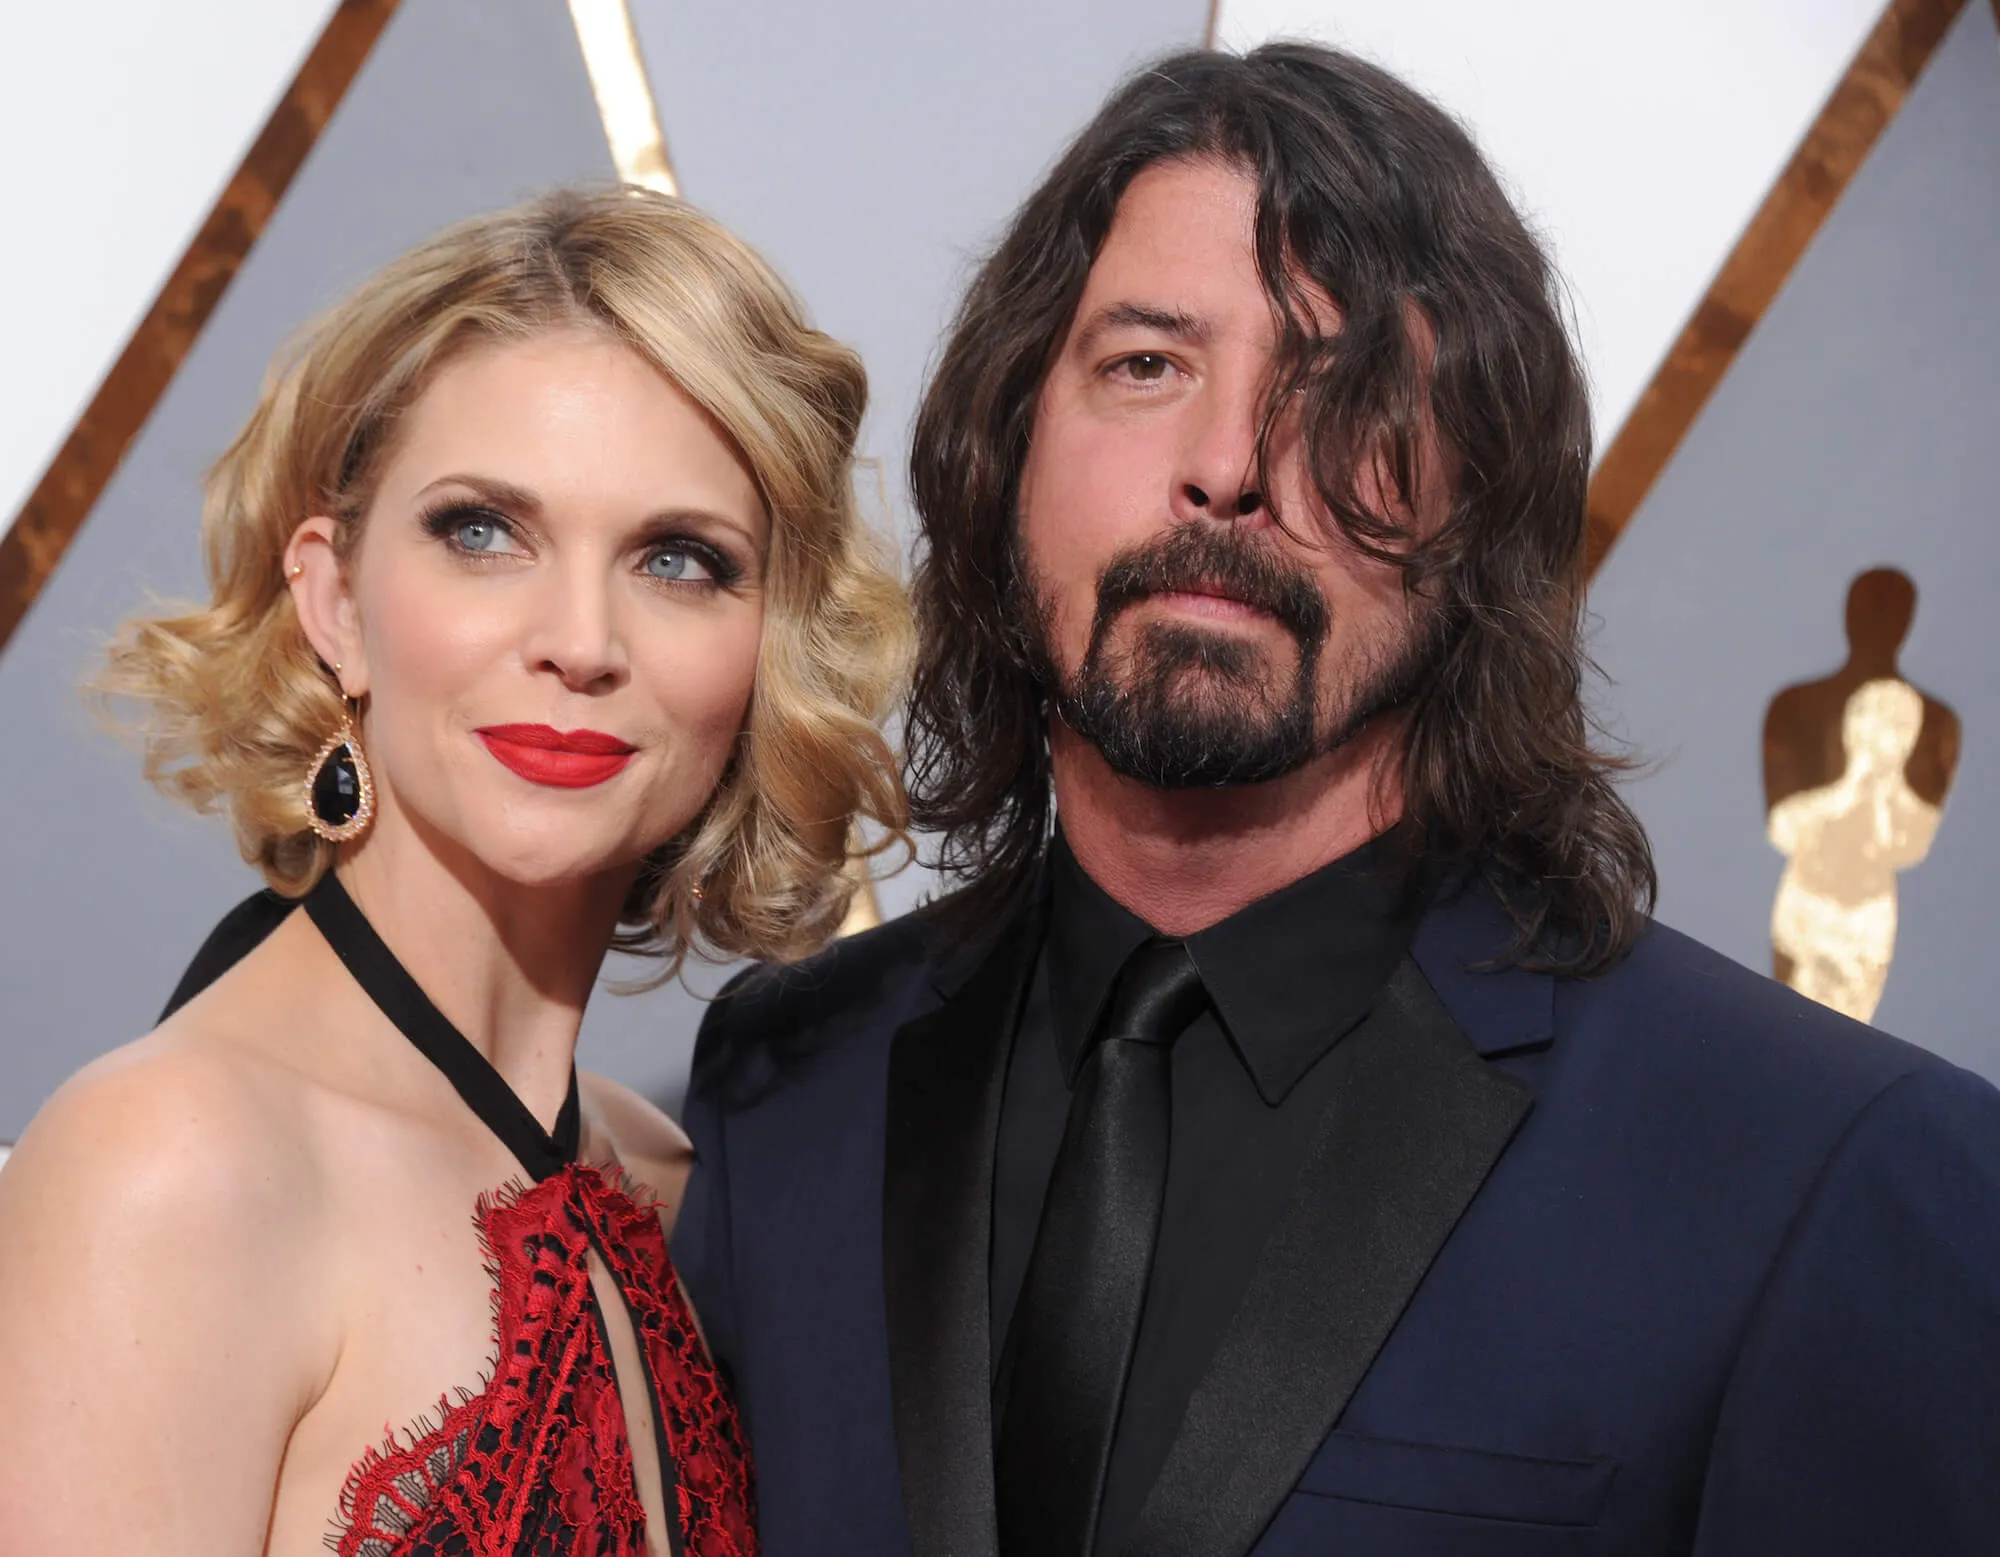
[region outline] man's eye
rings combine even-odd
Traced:
[[[655,551],[646,559],[645,568],[649,575],[657,579],[673,582],[692,581],[713,581],[714,574],[705,562],[688,549],[667,547]]]
[[[1171,367],[1167,358],[1157,354],[1138,354],[1123,360],[1122,364],[1129,378],[1141,382],[1156,382],[1165,377]]]

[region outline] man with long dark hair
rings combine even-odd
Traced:
[[[758,1460],[767,1553],[1085,1554],[1975,1552],[2000,1540],[2000,1096],[1978,1079],[1809,1004],[1648,920],[1655,875],[1644,835],[1589,736],[1580,627],[1589,416],[1550,265],[1461,128],[1392,77],[1335,51],[1284,45],[1168,58],[1126,83],[1056,165],[973,281],[920,412],[911,469],[925,545],[916,582],[923,650],[906,722],[914,814],[939,836],[954,894],[801,968],[754,974],[713,1009],[687,1115],[700,1155],[675,1249],[714,1346],[735,1373]]]

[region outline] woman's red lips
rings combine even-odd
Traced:
[[[535,749],[601,756],[630,755],[635,749],[631,744],[604,733],[590,730],[559,731],[549,726],[536,724],[510,724],[482,728],[478,733],[485,737]]]
[[[623,770],[636,748],[613,736],[591,730],[559,731],[547,725],[516,724],[485,727],[476,731],[492,755],[512,771],[529,781],[553,787],[583,788],[602,783]]]

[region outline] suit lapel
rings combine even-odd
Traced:
[[[1483,1063],[1414,962],[1403,961],[1367,1019],[1347,1037],[1349,1078],[1322,1120],[1313,1151],[1212,1363],[1191,1399],[1179,1432],[1125,1551],[1131,1557],[1236,1557],[1250,1550],[1335,1423],[1445,1241],[1527,1113],[1533,1097],[1526,1084]]]
[[[904,1025],[894,1037],[889,1064],[884,1203],[884,1267],[894,1419],[908,1522],[918,1557],[996,1557],[997,1543],[993,1470],[989,1269],[994,1155],[1008,1056],[1044,930],[1040,906],[1019,915],[964,985],[935,1010]]]

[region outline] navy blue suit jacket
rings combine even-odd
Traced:
[[[1615,970],[1588,981],[1476,968],[1507,936],[1496,905],[1476,891],[1434,908],[1374,1013],[1352,1035],[1354,1072],[1188,1415],[1128,1552],[1192,1557],[1609,1553],[1757,1557],[2000,1552],[2000,1094],[1977,1077],[1833,1014],[1657,925]],[[1040,929],[1031,912],[983,948],[938,958],[910,920],[852,939],[797,970],[756,972],[714,1007],[703,1029],[685,1118],[700,1156],[673,1242],[676,1261],[744,1408],[757,1463],[766,1557],[993,1554],[987,1252],[1000,1078]]]

